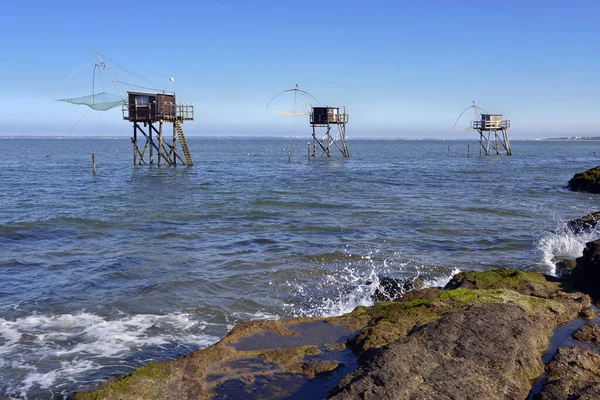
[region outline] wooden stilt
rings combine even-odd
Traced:
[[[163,149],[162,142],[163,141],[162,134],[163,123],[161,120],[159,123],[158,140],[159,144],[158,145],[158,165],[160,168],[163,155],[162,152],[162,147]]]
[[[149,122],[148,137],[149,145],[149,163],[153,165],[154,160],[153,155],[153,150],[155,146],[154,142],[153,141],[153,127],[152,122]]]
[[[137,144],[137,123],[134,122],[133,126],[134,128],[134,132],[132,140],[133,146],[133,162],[134,166],[137,165],[137,154],[139,151]]]

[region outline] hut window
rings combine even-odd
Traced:
[[[148,106],[149,104],[149,96],[136,96],[136,105],[141,106]]]

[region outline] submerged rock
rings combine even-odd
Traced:
[[[600,193],[600,166],[595,167],[582,173],[575,174],[573,178],[568,182],[568,186],[570,190],[576,191],[580,191],[592,193]]]
[[[580,399],[596,399],[600,398],[600,355],[597,350],[578,347],[570,347],[559,349],[546,368],[547,374],[546,381],[540,393],[533,398],[537,400]]]

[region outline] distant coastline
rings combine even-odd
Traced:
[[[129,140],[130,136],[84,136],[48,135],[1,135],[0,140]],[[368,141],[372,140],[403,141],[470,141],[477,142],[479,138],[467,138],[463,137],[451,138],[441,138],[429,137],[423,138],[383,137],[348,137],[347,141]],[[190,135],[189,138],[194,139],[266,139],[289,140],[311,140],[312,136],[217,136],[197,135],[199,136]],[[571,137],[541,138],[527,138],[519,137],[511,138],[511,141],[600,141],[600,136],[575,136]]]
[[[573,136],[569,137],[564,137],[550,138],[540,139],[538,140],[549,141],[600,141],[600,136]]]

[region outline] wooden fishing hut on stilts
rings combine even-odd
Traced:
[[[175,93],[156,93],[128,91],[128,104],[122,104],[123,119],[133,123],[133,135],[131,139],[133,146],[133,165],[139,165],[154,162],[154,151],[156,151],[158,166],[165,164],[171,166],[177,165],[178,161],[183,165],[192,166],[193,162],[184,134],[182,127],[184,121],[194,120],[194,106],[187,104],[177,104]],[[172,124],[172,136],[165,137],[163,130],[163,124]],[[178,153],[177,146],[178,140],[184,157]],[[140,146],[138,132],[143,140],[143,147]]]
[[[471,131],[476,130],[479,134],[479,139],[480,149],[479,154],[482,155],[482,150],[485,155],[490,155],[494,150],[497,155],[504,151],[507,156],[512,156],[512,151],[507,130],[510,128],[510,119],[503,120],[503,114],[489,113],[480,107],[473,101],[471,106],[467,107],[459,116],[454,125],[455,129],[462,115],[469,110],[473,109],[475,117],[470,126],[466,131]]]
[[[321,156],[326,155],[330,158],[332,146],[335,145],[342,155],[346,158],[350,157],[346,142],[346,125],[348,122],[348,115],[345,111],[345,106],[342,113],[338,107],[327,107],[319,106],[317,107],[311,107],[310,118],[310,124],[312,128],[312,158],[316,157],[319,148],[322,150]],[[320,140],[317,136],[317,128],[322,128],[326,131]],[[337,126],[337,133],[333,136],[331,131],[333,126]]]
[[[472,128],[479,133],[480,153],[481,156],[483,150],[485,155],[489,155],[491,151],[495,151],[498,156],[502,150],[499,146],[502,146],[507,156],[512,156],[512,151],[508,135],[508,130],[510,126],[510,119],[503,120],[503,115],[501,114],[481,113],[474,101],[473,104],[477,120],[472,121]]]

